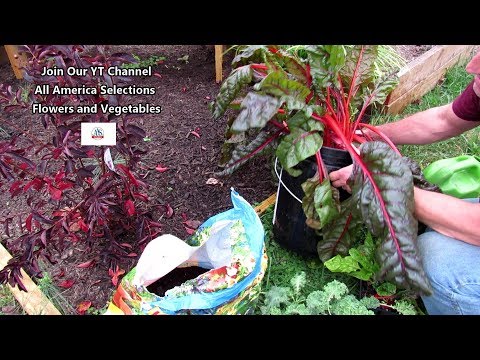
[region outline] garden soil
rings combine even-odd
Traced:
[[[264,157],[255,158],[229,178],[219,178],[215,186],[206,183],[219,170],[218,163],[227,119],[214,120],[207,105],[217,95],[220,85],[215,83],[214,46],[194,45],[111,46],[107,47],[108,52],[130,52],[144,59],[153,55],[164,56],[166,61],[154,66],[153,71],[160,76],[134,78],[133,85],[156,88],[156,94],[151,96],[133,96],[124,102],[134,104],[144,102],[162,106],[162,112],[158,115],[145,115],[138,120],[151,140],[146,145],[149,151],[143,159],[144,172],[142,180],[149,184],[148,194],[153,201],[154,219],[163,224],[162,233],[184,238],[189,236],[183,222],[187,219],[203,222],[211,216],[231,208],[230,187],[234,187],[251,204],[260,202],[276,191],[276,186],[271,170],[271,159]],[[62,296],[74,307],[85,301],[91,301],[94,308],[101,309],[106,305],[115,288],[106,266],[98,262],[88,268],[77,267],[92,258],[81,243],[54,257],[57,262],[53,265],[47,262],[43,264],[60,290]],[[17,124],[18,129],[0,129],[0,140],[5,140],[20,130],[32,132],[39,137],[51,138],[38,119],[38,115],[32,115],[28,109],[0,115]],[[8,191],[4,187],[0,189],[0,219],[28,209],[21,196],[11,199]],[[11,84],[15,87],[23,83],[15,79],[9,63],[0,64],[0,83]],[[426,49],[413,49],[402,48],[399,52],[409,60]],[[225,76],[229,74],[232,55],[227,53],[223,66]],[[127,273],[137,262],[133,259],[121,269]],[[0,230],[0,240],[8,247],[7,235]],[[166,211],[168,204],[174,211],[173,216],[166,218]],[[154,168],[158,165],[169,168],[162,174]],[[70,288],[66,284],[70,280],[74,282]],[[86,47],[92,52],[94,47]]]

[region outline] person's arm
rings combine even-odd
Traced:
[[[475,245],[480,246],[480,203],[471,203],[447,195],[419,189],[414,187],[415,205],[415,215],[417,219],[438,232],[447,236]]]
[[[399,121],[385,124],[376,127],[391,139],[394,144],[401,145],[407,144],[410,145],[419,145],[428,144],[447,139],[458,135],[477,126],[479,122],[473,121],[467,121],[460,118],[452,111],[452,103],[446,105],[430,109],[414,114]]]
[[[460,118],[454,113],[451,103],[446,105],[437,107],[421,112],[417,113],[398,121],[377,126],[376,128],[383,132],[395,145],[419,145],[428,144],[454,137],[479,125],[479,121],[468,121]],[[330,179],[334,187],[341,187],[348,191],[351,191],[347,184],[347,181],[354,167],[351,165],[330,173]],[[377,135],[370,131],[365,132],[374,139],[377,139]]]

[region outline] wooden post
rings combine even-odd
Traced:
[[[19,54],[18,51],[18,47],[15,45],[4,45],[4,47],[8,56],[11,65],[15,75],[17,79],[23,79],[23,74],[21,69],[24,65],[26,63],[27,59],[25,54]]]
[[[223,66],[223,45],[215,45],[215,61],[216,81],[217,83],[221,82],[223,78],[223,72],[222,74]]]
[[[28,315],[61,315],[61,314],[27,274],[22,268],[21,272],[22,276],[22,282],[28,291],[26,292],[22,291],[17,287],[14,288],[8,285],[9,289]],[[12,257],[8,251],[0,243],[0,269],[7,265],[8,262]]]

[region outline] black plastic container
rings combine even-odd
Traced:
[[[285,186],[300,200],[303,198],[304,194],[301,184],[314,175],[317,169],[315,158],[311,157],[297,166],[298,169],[302,170],[302,174],[298,177],[293,177],[283,170],[277,194],[276,210],[273,229],[274,237],[275,241],[284,247],[304,256],[317,256],[317,243],[321,238],[316,234],[315,230],[306,225],[306,217],[303,211],[302,204],[289,193]],[[352,160],[350,155],[347,151],[331,148],[321,147],[321,155],[323,160],[329,173],[352,164]],[[351,194],[339,188],[341,201],[345,200]]]

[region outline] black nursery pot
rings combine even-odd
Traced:
[[[298,177],[293,177],[283,170],[281,177],[281,181],[278,186],[276,208],[276,212],[274,216],[274,221],[273,232],[275,241],[284,247],[293,251],[303,256],[317,256],[317,243],[321,238],[314,232],[316,231],[306,225],[306,217],[303,211],[301,203],[288,192],[287,188],[300,200],[303,198],[304,194],[301,184],[314,175],[317,169],[315,157],[311,157],[297,166],[298,169],[302,170],[302,174]],[[352,164],[352,160],[350,155],[347,151],[333,148],[321,147],[321,155],[323,160],[329,173]],[[340,200],[342,201],[348,198],[351,194],[340,188]]]

